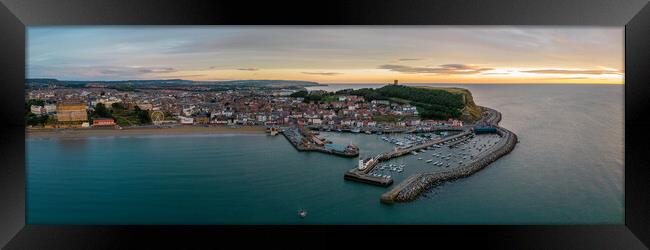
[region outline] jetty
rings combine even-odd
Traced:
[[[447,170],[418,173],[410,176],[390,190],[381,195],[380,202],[388,204],[411,201],[415,199],[423,192],[440,183],[470,176],[513,150],[518,140],[517,135],[507,129],[497,126],[502,117],[501,113],[493,109],[482,107],[482,118],[473,124],[453,129],[462,133],[444,138],[439,138],[404,149],[397,148],[393,151],[382,153],[370,158],[359,160],[358,166],[344,173],[344,179],[364,183],[382,186],[389,186],[393,184],[393,179],[370,174],[379,163],[439,144],[444,144],[451,148],[455,147],[479,134],[488,133],[496,134],[501,138],[495,144],[484,151],[472,156],[470,160],[458,167]],[[415,133],[424,131],[411,130],[406,132]]]
[[[342,132],[347,133],[364,133],[368,132],[371,134],[387,133],[385,134],[394,133],[403,133],[407,132],[411,129],[407,127],[388,128],[370,127],[352,127],[348,126],[340,127],[328,125],[308,125],[307,127],[313,130],[324,131]]]
[[[291,144],[299,151],[311,151],[347,157],[356,157],[359,155],[359,151],[358,147],[352,144],[348,145],[342,145],[334,144],[326,140],[319,137],[307,128],[297,125],[296,126],[292,126],[282,129],[280,133],[284,135]]]
[[[441,126],[435,126],[431,127],[419,127],[410,129],[405,132],[408,133],[422,133],[441,132],[461,132],[467,130],[467,128],[461,127]]]
[[[497,132],[503,139],[499,141],[492,151],[487,151],[483,152],[478,155],[464,167],[447,171],[415,174],[409,177],[391,190],[381,195],[380,202],[387,203],[404,202],[414,200],[419,194],[436,185],[442,182],[467,177],[484,168],[501,157],[511,152],[514,148],[518,140],[516,134],[503,128],[498,127]]]
[[[418,127],[406,127],[390,128],[368,127],[357,127],[358,131],[351,127],[338,127],[327,125],[309,125],[308,128],[313,130],[322,131],[329,131],[351,133],[363,133],[367,132],[371,134],[380,134],[403,133],[420,133],[443,132],[447,131],[450,132],[461,132],[467,129],[462,127],[444,126]]]
[[[437,144],[458,142],[466,140],[474,136],[472,131],[467,130],[462,133],[445,138],[436,139],[417,145],[404,149],[399,149],[397,148],[393,151],[381,153],[371,158],[363,159],[359,160],[358,166],[348,171],[344,175],[344,179],[354,181],[376,185],[383,186],[390,186],[393,182],[392,178],[375,177],[367,174],[370,172],[377,166],[379,162],[385,161],[402,156],[407,155],[418,150],[425,149]]]
[[[518,142],[518,138],[516,134],[504,128],[497,126],[502,117],[501,113],[493,109],[482,107],[483,111],[482,119],[477,122],[472,126],[472,130],[475,128],[489,126],[493,127],[495,131],[502,139],[489,150],[479,153],[463,167],[445,171],[419,173],[411,176],[389,191],[381,195],[380,199],[381,203],[390,204],[397,202],[405,202],[414,200],[418,195],[432,187],[446,181],[449,181],[469,176],[484,168],[493,162],[512,151]],[[454,144],[449,145],[454,147]]]

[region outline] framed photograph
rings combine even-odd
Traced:
[[[251,3],[192,1],[1,1],[2,103],[1,172],[0,244],[8,249],[149,248],[154,244],[163,248],[212,248],[217,244],[266,241],[270,244],[296,240],[337,242],[350,241],[379,246],[413,240],[461,244],[507,248],[647,249],[650,242],[648,150],[648,55],[650,11],[646,1],[462,1],[456,2],[412,1],[292,3],[284,2]]]

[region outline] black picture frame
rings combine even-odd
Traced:
[[[391,235],[380,238],[383,245],[387,241],[400,243],[407,239],[452,243],[458,245],[476,244],[508,248],[528,248],[647,249],[650,243],[650,148],[645,143],[650,140],[647,130],[650,126],[650,79],[650,7],[647,0],[553,0],[549,1],[519,0],[486,1],[479,0],[439,1],[416,0],[360,1],[265,1],[258,3],[235,1],[196,1],[146,0],[132,1],[86,0],[49,1],[37,0],[0,0],[0,222],[0,245],[8,249],[150,248],[154,245],[176,248],[185,248],[189,245],[202,244],[208,248],[218,248],[228,241],[243,244],[277,242],[277,240],[312,240],[332,244],[342,240],[368,244],[362,238],[374,235]],[[25,139],[23,113],[25,69],[25,27],[32,25],[200,25],[204,24],[221,25],[535,25],[625,26],[625,225],[579,225],[405,226],[121,226],[25,225]],[[251,240],[261,237],[264,241]]]

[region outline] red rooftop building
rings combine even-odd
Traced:
[[[92,125],[93,127],[102,126],[112,126],[116,125],[113,119],[111,118],[95,118],[97,119],[93,119],[93,123]]]

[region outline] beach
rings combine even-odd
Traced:
[[[26,128],[26,138],[76,138],[114,136],[131,136],[154,135],[171,135],[194,134],[250,134],[265,133],[265,126],[244,126],[238,127],[216,126],[205,127],[197,126],[176,126],[178,127],[144,128],[125,128],[121,129],[107,128],[64,129],[44,129]]]

